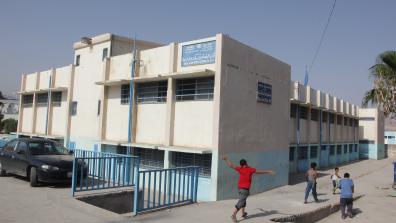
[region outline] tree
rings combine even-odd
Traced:
[[[18,124],[17,120],[13,119],[6,119],[1,122],[1,129],[2,129],[4,133],[9,134],[11,132],[15,132],[17,129],[17,122]]]
[[[367,107],[370,104],[377,105],[384,111],[385,115],[392,115],[392,116],[396,114],[396,51],[387,51],[380,54],[376,60],[376,64],[369,69],[370,75],[374,80],[374,88],[366,92],[362,102],[363,107]]]

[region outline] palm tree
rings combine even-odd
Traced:
[[[362,102],[363,107],[366,107],[370,104],[377,105],[384,111],[385,115],[396,115],[396,51],[386,51],[379,55],[377,59],[376,64],[370,68],[370,75],[374,80],[374,88],[366,92]]]

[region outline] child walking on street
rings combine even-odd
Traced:
[[[246,202],[248,195],[249,197],[249,192],[251,184],[253,174],[275,174],[274,171],[270,170],[256,170],[255,168],[249,167],[246,160],[241,158],[240,162],[240,166],[237,166],[232,163],[227,156],[224,156],[223,159],[229,167],[235,170],[239,173],[238,188],[239,195],[239,199],[236,205],[235,204],[235,208],[231,217],[233,221],[233,222],[237,222],[236,214],[237,214],[239,210],[241,210],[243,218],[247,218],[247,212],[245,212]]]
[[[341,177],[339,175],[339,169],[337,166],[335,169],[335,173],[331,176],[333,187],[333,193],[334,195],[339,186],[339,180]]]
[[[340,191],[341,189],[340,198],[340,204],[341,214],[342,219],[345,219],[347,216],[351,218],[353,217],[352,211],[353,205],[354,184],[352,179],[350,179],[350,174],[348,173],[344,173],[344,178],[340,180],[339,185]],[[345,212],[345,209],[347,209],[347,212]]]
[[[315,202],[318,202],[317,194],[316,189],[317,182],[316,181],[317,177],[317,173],[316,168],[317,165],[314,161],[310,166],[311,168],[306,172],[305,177],[306,175],[307,184],[305,192],[305,195],[304,204],[306,204],[310,192],[312,189],[312,194],[314,198]]]

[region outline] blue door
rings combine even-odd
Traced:
[[[329,165],[329,149],[327,145],[323,145],[321,146],[320,157],[320,166],[323,167],[328,167]]]

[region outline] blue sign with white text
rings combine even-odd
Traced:
[[[197,65],[207,64],[211,64],[215,62],[216,46],[216,41],[207,41],[209,42],[204,42],[187,45],[182,46],[181,66],[183,67]]]
[[[272,102],[272,85],[265,83],[259,81],[257,87],[257,100],[258,102],[262,102],[267,104],[271,104]]]

